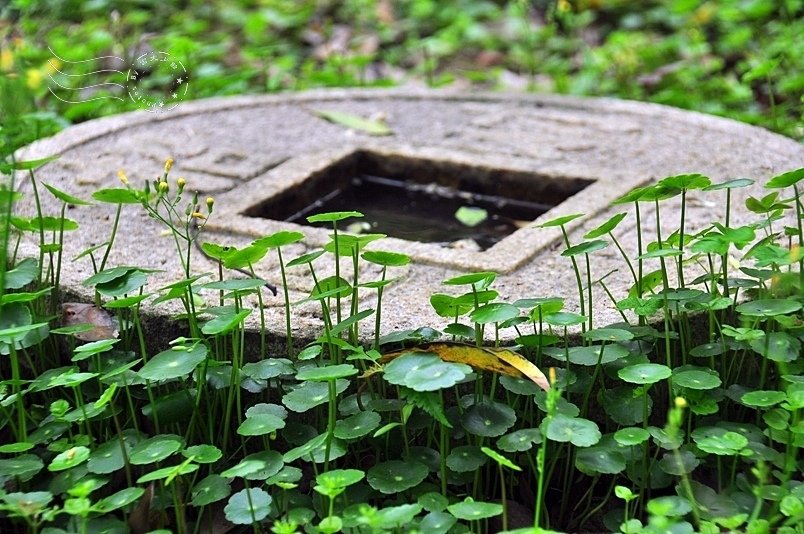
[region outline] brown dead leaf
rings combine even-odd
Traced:
[[[74,334],[77,339],[84,341],[97,341],[105,339],[114,339],[120,336],[117,328],[117,324],[113,316],[105,310],[93,304],[81,303],[62,303],[62,317],[61,322],[62,326],[73,326],[81,324],[87,324],[92,325],[92,329]]]
[[[384,364],[405,353],[412,352],[426,352],[435,354],[445,361],[449,362],[466,364],[480,371],[489,371],[514,377],[530,379],[545,391],[550,390],[550,384],[545,375],[531,362],[518,353],[507,349],[500,349],[481,347],[457,343],[434,343],[429,345],[407,349],[386,354],[380,358],[379,363]]]

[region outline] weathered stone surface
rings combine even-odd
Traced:
[[[323,245],[328,231],[243,215],[245,209],[306,178],[309,174],[359,150],[389,157],[413,157],[482,167],[526,171],[554,180],[583,179],[594,183],[542,216],[542,220],[581,211],[585,216],[569,224],[571,242],[578,243],[586,231],[628,206],[610,207],[609,202],[634,187],[671,175],[698,171],[717,181],[747,176],[757,180],[756,186],[733,191],[732,225],[754,220],[742,206],[747,196],[761,194],[761,184],[771,176],[804,164],[804,147],[788,138],[729,120],[648,104],[602,99],[583,99],[555,96],[472,95],[423,92],[339,90],[288,95],[228,98],[191,102],[160,116],[140,111],[81,124],[25,149],[26,160],[60,153],[60,159],[38,170],[37,178],[86,199],[99,187],[118,187],[116,172],[124,168],[133,185],[159,175],[166,157],[176,158],[171,177],[186,176],[189,189],[216,196],[215,212],[205,230],[202,240],[241,247],[254,238],[283,229],[302,230],[308,239],[283,251],[288,259]],[[528,297],[564,296],[570,309],[577,303],[575,277],[567,258],[562,258],[559,230],[526,227],[483,252],[389,238],[372,247],[409,253],[415,262],[388,274],[400,280],[386,290],[383,302],[384,331],[446,324],[432,312],[428,299],[433,292],[453,292],[440,282],[462,272],[491,269],[501,273],[495,285],[504,301]],[[150,291],[177,279],[181,271],[172,240],[137,206],[126,206],[109,265],[133,265],[164,270],[151,278]],[[108,240],[114,206],[97,204],[68,211],[83,228],[66,239],[64,257],[69,260],[87,247]],[[372,137],[320,119],[311,110],[340,110],[366,117],[383,115],[395,134],[385,137]],[[722,195],[693,193],[688,196],[687,229],[697,231],[723,216]],[[609,289],[621,298],[631,282],[614,246],[594,254],[593,279],[619,268],[607,281]],[[64,264],[61,284],[73,297],[90,298],[90,292],[79,283],[92,273],[88,258]],[[293,308],[294,334],[308,339],[320,333],[320,310],[311,303]],[[267,296],[267,321],[271,336],[284,336],[282,298]],[[595,290],[595,323],[601,325],[621,319],[602,290]],[[313,282],[303,268],[288,273],[292,301],[306,297]],[[635,221],[631,215],[615,231],[627,251],[635,257]],[[259,275],[275,283],[279,281],[277,259],[271,254],[256,268]],[[678,227],[677,200],[663,205],[662,220],[665,233]],[[215,273],[218,266],[196,253],[194,271]],[[17,208],[26,215],[34,213],[30,184],[24,183],[25,198]],[[643,227],[653,235],[655,212],[647,205],[642,212]],[[45,192],[42,196],[45,213],[57,214],[58,204]],[[332,273],[331,261],[317,260],[320,277]],[[162,306],[147,310],[157,318],[176,309]],[[362,308],[376,306],[372,293],[364,290]],[[25,240],[22,251],[35,254],[35,241]],[[363,280],[377,273],[368,267]]]

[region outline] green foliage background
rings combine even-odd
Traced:
[[[198,98],[338,86],[382,86],[411,84],[493,90],[506,89],[586,95],[603,95],[661,103],[724,116],[759,125],[799,139],[804,137],[802,122],[804,76],[804,2],[800,0],[572,0],[258,0],[254,1],[148,0],[13,0],[0,11],[0,48],[4,54],[0,70],[16,71],[29,93],[15,102],[3,102],[0,120],[21,112],[36,112],[43,134],[68,124],[135,108],[133,101],[97,100],[81,104],[65,104],[51,94],[48,61],[53,57],[48,47],[65,59],[77,60],[109,55],[132,59],[144,51],[162,50],[183,61],[191,75],[190,98]]]

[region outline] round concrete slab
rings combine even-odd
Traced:
[[[308,237],[284,251],[286,260],[322,246],[329,231],[255,216],[258,208],[287,200],[300,185],[336,166],[366,161],[387,168],[410,164],[461,173],[483,184],[516,183],[512,197],[543,189],[569,191],[570,196],[536,221],[573,213],[585,214],[568,226],[572,243],[581,242],[583,233],[628,206],[611,207],[609,202],[633,188],[673,174],[702,173],[717,181],[749,176],[757,185],[733,192],[732,226],[755,220],[742,206],[746,196],[762,194],[761,184],[774,175],[804,164],[804,147],[792,140],[737,122],[650,104],[604,99],[582,99],[559,96],[348,90],[283,95],[227,98],[188,102],[165,114],[135,112],[80,124],[26,148],[21,157],[32,159],[58,154],[60,158],[37,171],[37,178],[87,200],[98,188],[119,187],[117,171],[123,169],[135,186],[160,175],[166,157],[176,160],[170,178],[186,177],[188,189],[215,197],[215,212],[202,234],[202,240],[241,247],[255,238],[283,229],[300,230]],[[560,231],[521,224],[521,228],[485,251],[461,243],[435,244],[390,237],[371,247],[411,254],[414,263],[388,273],[399,280],[384,292],[383,331],[445,325],[428,304],[430,294],[458,293],[441,282],[464,271],[493,270],[500,274],[494,286],[508,303],[520,298],[564,296],[570,309],[577,304],[576,280],[568,259],[561,257]],[[149,291],[179,279],[181,271],[172,239],[137,206],[126,206],[109,265],[133,265],[161,270],[150,278]],[[115,207],[99,203],[67,212],[82,228],[65,239],[65,259],[108,239]],[[630,278],[615,249],[611,246],[594,254],[592,279],[619,270],[606,281],[617,299],[627,294]],[[722,194],[690,194],[686,230],[697,231],[723,216]],[[378,138],[320,118],[319,111],[341,111],[366,118],[383,117],[394,133]],[[72,299],[91,299],[91,291],[80,283],[93,272],[86,257],[63,265],[62,286]],[[321,332],[320,309],[311,303],[293,308],[293,324],[300,339],[311,339]],[[284,335],[282,298],[266,296],[269,333],[277,339]],[[288,282],[292,302],[306,298],[312,285],[309,273],[300,268],[290,270]],[[601,290],[596,296],[595,320],[598,326],[621,319]],[[635,221],[631,214],[614,233],[630,255],[635,256]],[[259,276],[275,283],[280,280],[277,259],[270,255],[255,268]],[[662,224],[667,233],[678,227],[677,201],[671,201],[662,212]],[[29,182],[23,184],[24,198],[16,207],[25,215],[35,213]],[[193,271],[217,273],[217,265],[196,252]],[[42,195],[44,213],[57,215],[60,205],[47,193]],[[158,317],[177,311],[174,307],[148,305],[146,311]],[[320,277],[333,273],[332,261],[321,259],[315,264]],[[644,228],[655,229],[655,214],[648,206],[642,213]],[[360,309],[376,306],[376,297],[364,290]],[[22,254],[36,255],[36,242],[32,238],[23,243]],[[377,271],[367,268],[361,279],[372,280]]]

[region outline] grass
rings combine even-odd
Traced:
[[[122,89],[107,85],[96,91],[77,88],[106,81],[124,83],[122,79],[79,76],[100,68],[127,70],[142,53],[161,50],[183,63],[191,78],[186,99],[339,86],[386,86],[406,83],[486,89],[506,89],[608,96],[649,101],[730,117],[801,139],[804,51],[799,37],[804,31],[804,5],[798,0],[649,0],[635,5],[625,0],[534,1],[432,0],[344,0],[339,2],[307,0],[273,0],[234,2],[169,1],[156,4],[111,1],[13,0],[0,10],[7,23],[0,25],[1,71],[15,59],[32,94],[23,105],[51,130],[99,116],[139,108]],[[122,61],[68,63],[102,56],[120,56]],[[145,83],[165,83],[156,72]]]
[[[0,343],[3,396],[0,402],[0,507],[4,531],[95,532],[103,528],[200,532],[218,515],[241,531],[383,532],[610,531],[633,532],[798,532],[804,518],[800,472],[802,293],[802,168],[777,176],[765,184],[769,195],[746,202],[757,222],[736,228],[717,223],[691,235],[681,226],[666,239],[650,243],[636,257],[618,247],[635,280],[629,295],[613,297],[625,320],[612,326],[595,324],[588,259],[610,243],[604,237],[632,213],[617,215],[562,252],[579,279],[577,296],[523,298],[510,303],[498,301],[493,271],[466,274],[444,281],[450,291],[430,298],[436,312],[452,322],[380,337],[382,291],[408,256],[378,249],[382,235],[350,235],[338,227],[362,214],[354,211],[311,215],[311,220],[332,224],[331,241],[319,251],[285,261],[282,248],[305,238],[300,232],[281,231],[234,250],[204,242],[204,251],[225,265],[249,271],[274,249],[285,271],[307,265],[314,289],[305,301],[319,303],[323,318],[320,338],[304,347],[295,347],[290,337],[294,305],[284,293],[288,337],[287,354],[266,354],[264,334],[257,359],[246,358],[244,320],[262,309],[244,305],[246,299],[261,298],[264,280],[193,274],[192,263],[206,221],[215,215],[215,202],[185,193],[186,182],[171,179],[169,160],[161,177],[142,189],[133,188],[121,172],[122,188],[96,190],[92,199],[78,199],[51,187],[33,190],[78,207],[89,201],[115,203],[122,209],[143,209],[173,236],[185,276],[169,287],[151,288],[146,267],[96,265],[96,272],[84,282],[97,291],[92,313],[58,324],[58,286],[64,230],[76,225],[61,213],[24,218],[13,216],[14,189],[3,189],[10,269],[4,270]],[[656,205],[697,188],[724,202],[728,221],[731,189],[753,183],[746,179],[714,184],[704,175],[673,176],[630,192],[617,202],[636,207],[646,202]],[[147,351],[140,309],[170,300],[180,301],[187,332],[157,354]],[[343,278],[338,266],[366,262],[382,266],[380,279]],[[25,232],[40,240],[38,258],[18,258],[16,243]],[[358,291],[378,291],[377,309],[358,309]],[[117,227],[106,242],[85,252],[92,258],[107,258]],[[31,179],[46,160],[11,164]],[[507,328],[517,332],[515,345],[499,347],[499,330]],[[705,267],[705,274],[689,281],[684,275],[691,263]],[[564,298],[577,299],[585,315],[564,310]],[[362,322],[374,325],[374,339],[357,337]],[[324,262],[334,262],[335,276],[317,276]],[[740,272],[729,269],[729,255],[742,254]],[[110,333],[107,313],[115,313],[119,336]],[[660,270],[644,274],[643,264],[658,262]],[[542,223],[546,227],[566,225],[566,217]],[[582,333],[573,344],[567,334],[571,327]],[[696,324],[708,325],[703,335],[694,334]],[[794,218],[799,226],[779,227]]]

